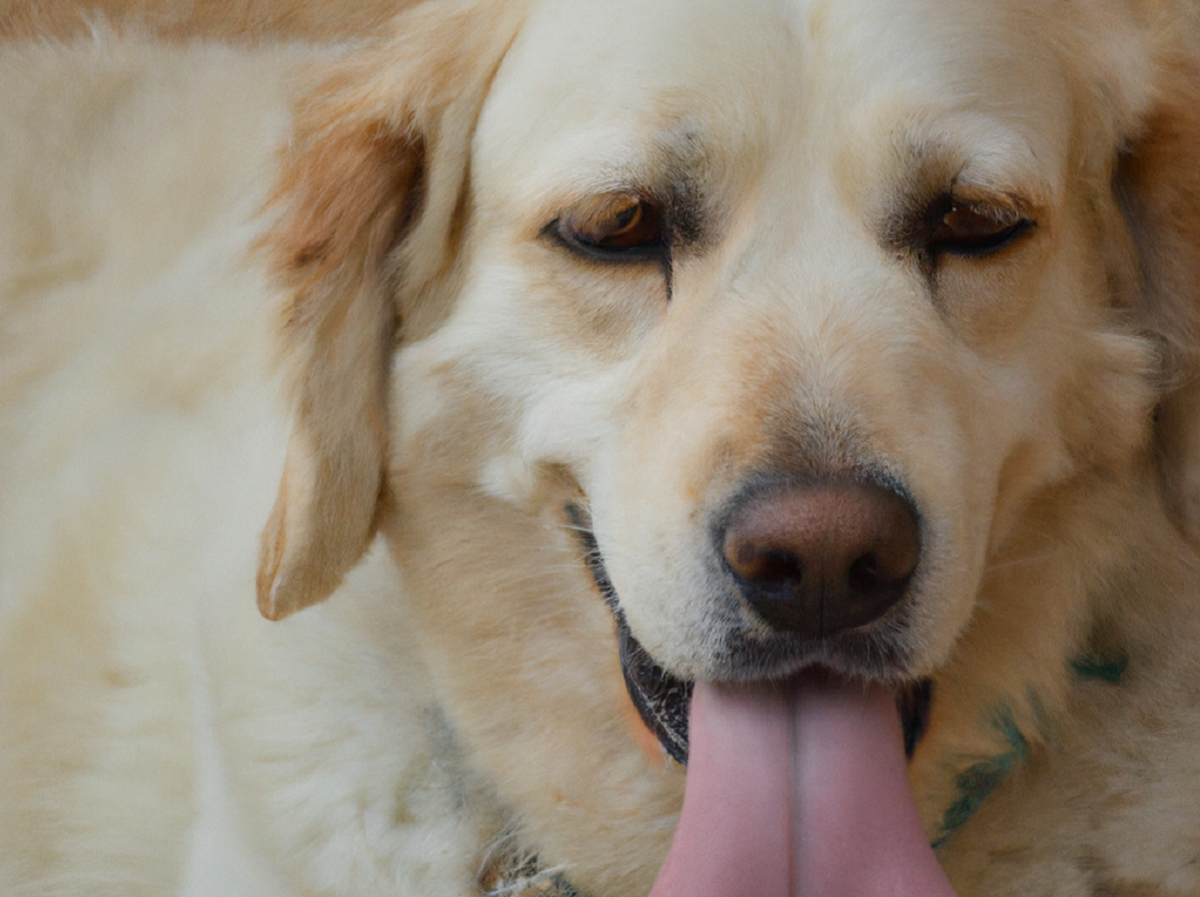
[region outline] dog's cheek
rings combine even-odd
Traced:
[[[571,423],[580,414],[576,380],[535,383],[530,343],[499,339],[469,295],[439,333],[397,355],[396,376],[406,389],[393,414],[398,426],[390,468],[397,508],[383,525],[404,576],[406,603],[422,636],[422,652],[455,729],[475,762],[517,816],[541,822],[521,835],[547,866],[570,860],[572,884],[602,893],[645,892],[666,851],[664,833],[644,820],[676,812],[683,780],[637,720],[623,684],[613,618],[583,562],[579,540],[564,512],[564,505],[585,501],[572,471],[548,462],[587,427]],[[642,860],[610,870],[613,850]],[[604,770],[578,768],[584,757],[605,756]],[[500,318],[508,298],[493,294],[488,300]],[[577,407],[555,410],[560,399]]]
[[[503,804],[531,826],[520,833],[523,844],[536,850],[546,867],[569,861],[573,885],[598,893],[645,893],[666,851],[669,832],[653,822],[677,811],[683,777],[635,737],[620,669],[613,618],[580,559],[580,548],[556,508],[568,495],[569,485],[540,482],[535,492],[542,500],[524,508],[481,491],[467,478],[459,479],[431,464],[398,470],[400,506],[385,526],[404,578],[406,607],[422,636],[420,650],[456,736],[463,742],[474,766],[493,783]],[[614,851],[634,859],[614,872],[610,859]]]

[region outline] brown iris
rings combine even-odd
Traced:
[[[617,260],[651,258],[660,254],[665,244],[660,210],[653,203],[634,193],[610,193],[591,197],[575,205],[557,220],[553,226],[554,232],[568,247],[594,257]]]

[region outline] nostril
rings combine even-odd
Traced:
[[[837,481],[783,484],[739,500],[721,533],[720,551],[745,600],[762,620],[774,629],[815,638],[864,625],[878,618],[903,597],[920,558],[920,536],[916,513],[909,501],[894,491],[872,483]]]
[[[851,564],[848,576],[849,586],[852,591],[869,592],[900,587],[904,585],[911,576],[917,563],[916,543],[904,540],[893,548],[896,554],[885,561],[876,552],[870,552],[859,557]]]
[[[792,580],[799,580],[803,575],[803,566],[801,560],[792,552],[768,548],[764,549],[752,542],[744,542],[736,546],[736,560],[731,563],[731,567],[739,577],[760,582],[764,584],[784,584]]]
[[[863,591],[868,591],[878,587],[881,581],[879,562],[877,555],[873,553],[868,553],[855,560],[852,564],[849,571],[849,584],[852,590]]]

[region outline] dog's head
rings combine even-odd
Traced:
[[[678,779],[627,746],[615,689],[618,641],[640,712],[676,757],[687,751],[679,701],[692,681],[781,679],[811,665],[904,689],[936,679],[934,719],[944,753],[914,768],[930,830],[946,808],[945,755],[979,750],[979,708],[1007,702],[1019,722],[1065,690],[1067,662],[1094,621],[1102,555],[1130,502],[1170,514],[1187,533],[1197,524],[1190,470],[1200,283],[1200,169],[1191,161],[1200,125],[1185,23],[1132,3],[658,3],[434,2],[398,18],[395,38],[342,62],[302,107],[277,199],[283,216],[268,241],[277,267],[294,292],[281,329],[295,381],[297,421],[277,507],[264,538],[259,599],[273,619],[326,597],[382,525],[398,558],[453,720],[550,856],[568,857],[598,891],[646,883],[655,870],[605,860],[620,843],[634,856],[660,856]],[[578,781],[601,761],[608,785]],[[589,735],[542,732],[542,720]]]

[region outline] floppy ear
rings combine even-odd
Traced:
[[[295,417],[278,497],[262,537],[257,584],[259,609],[266,618],[277,620],[327,597],[368,547],[387,502],[386,476],[390,366],[398,325],[397,298],[444,272],[451,260],[451,234],[462,196],[471,134],[487,87],[516,27],[509,3],[503,20],[477,2],[429,2],[397,17],[392,38],[351,53],[297,107],[295,128],[271,202],[279,218],[262,243],[287,296],[279,328]]]
[[[1165,500],[1178,525],[1191,538],[1200,542],[1200,98],[1200,59],[1173,59],[1161,66],[1171,83],[1150,110],[1119,169],[1118,184],[1138,249],[1143,289],[1152,328],[1162,347],[1166,390],[1157,411],[1156,432]]]

